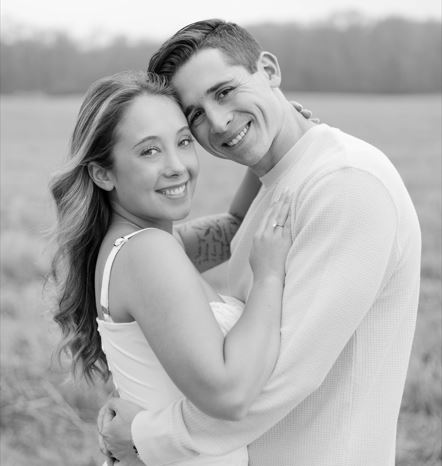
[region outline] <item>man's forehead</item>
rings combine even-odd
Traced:
[[[184,68],[191,68],[208,67],[209,63],[212,67],[221,68],[228,68],[233,66],[231,60],[225,51],[217,48],[212,48],[208,47],[195,51],[183,64],[178,71]]]
[[[243,66],[231,64],[226,57],[225,53],[217,49],[204,49],[197,52],[185,63],[180,67],[174,76],[171,81],[183,103],[189,100],[198,100],[203,98],[215,90],[219,86],[237,79],[240,74],[247,74],[247,70]]]

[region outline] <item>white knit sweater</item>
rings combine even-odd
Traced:
[[[234,422],[210,418],[184,399],[158,412],[143,411],[137,415],[132,425],[132,435],[142,459],[149,466],[163,465],[202,454],[221,454],[248,443],[251,466],[394,466],[397,421],[414,331],[419,288],[421,237],[416,213],[402,180],[387,158],[373,146],[326,125],[318,125],[308,131],[274,168],[262,178],[263,185],[235,238],[229,272],[231,295],[246,301],[252,280],[248,258],[254,231],[272,199],[286,186],[293,192],[292,227],[293,243],[286,264],[287,273],[284,293],[281,352],[275,370],[244,420]]]

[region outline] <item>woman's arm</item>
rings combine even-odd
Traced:
[[[248,169],[234,197],[228,212],[194,219],[176,226],[174,233],[178,239],[183,245],[188,256],[200,272],[208,270],[230,259],[230,244],[250,206],[261,186],[261,181]],[[319,119],[312,117],[312,112],[295,101],[290,101],[291,105],[306,119],[319,124]]]
[[[249,207],[259,190],[261,184],[258,178],[248,169],[235,195],[227,213],[219,214],[197,218],[181,224],[177,225],[174,230],[174,234],[183,245],[187,255],[201,273],[224,262],[230,258],[230,244],[233,237],[236,233]]]
[[[249,405],[259,393],[263,385],[272,372],[279,351],[281,306],[282,301],[285,258],[291,241],[289,228],[272,227],[274,223],[284,224],[288,213],[288,202],[280,202],[268,215],[256,236],[251,261],[255,282],[241,318],[224,338],[211,310],[201,285],[201,278],[173,237],[159,230],[146,231],[129,242],[122,254],[120,265],[125,271],[125,287],[133,292],[127,294],[129,311],[137,321],[164,368],[177,386],[194,404],[209,415],[226,419],[235,420],[245,416]]]
[[[242,220],[245,216],[250,206],[257,194],[261,186],[261,183],[258,177],[248,168],[242,181],[236,192],[229,209],[229,213],[234,216]]]

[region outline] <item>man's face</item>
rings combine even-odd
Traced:
[[[221,50],[209,48],[199,51],[184,64],[173,77],[172,83],[179,95],[191,130],[202,146],[209,152],[218,157],[231,160],[252,167],[260,163],[271,148],[282,124],[282,113],[275,91],[280,82],[279,69],[276,62],[276,73],[266,57],[261,56],[258,62],[258,70],[252,74],[243,66],[230,64],[225,54]]]

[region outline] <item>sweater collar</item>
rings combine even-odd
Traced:
[[[304,133],[300,139],[287,152],[276,165],[260,178],[263,186],[267,188],[275,184],[284,173],[295,164],[296,164],[309,147],[320,134],[327,125],[323,124],[319,124],[314,126]]]

